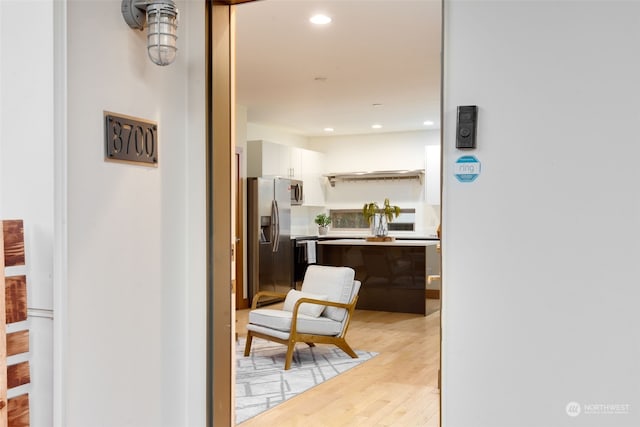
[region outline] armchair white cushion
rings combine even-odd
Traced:
[[[301,298],[308,298],[327,301],[329,296],[299,291],[292,289],[287,293],[282,310],[292,312],[297,301]],[[304,303],[300,305],[298,313],[314,317],[319,317],[325,309],[326,306],[319,304]]]
[[[349,303],[353,297],[355,271],[349,267],[333,267],[314,265],[308,267],[303,280],[302,291],[311,293],[324,294],[328,296],[328,301],[343,303]],[[342,322],[347,312],[345,308],[327,306],[323,315],[339,322]]]
[[[252,310],[249,314],[249,322],[247,326],[247,337],[244,355],[249,356],[253,337],[258,337],[287,345],[287,352],[285,358],[285,370],[290,368],[295,342],[304,342],[311,346],[315,343],[328,343],[336,345],[353,358],[358,358],[346,341],[345,337],[356,302],[361,282],[354,280],[355,273],[353,268],[312,265],[307,268],[300,293],[292,290],[286,295],[285,306],[283,310],[264,308],[256,309],[261,292],[254,297]]]

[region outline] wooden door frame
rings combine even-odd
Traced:
[[[232,52],[234,27],[232,6],[206,0],[206,80],[207,116],[206,157],[206,194],[207,300],[207,333],[206,426],[232,426],[234,422],[233,393],[233,325],[231,260],[232,244],[231,215],[233,155],[233,68]]]
[[[206,396],[206,425],[210,427],[235,425],[234,390],[234,349],[235,315],[232,281],[232,270],[233,232],[232,228],[234,163],[235,159],[235,49],[235,5],[258,0],[206,0],[205,34],[206,92],[206,238],[207,265],[206,282],[207,327]]]

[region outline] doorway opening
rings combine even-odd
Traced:
[[[399,374],[397,370],[387,372],[388,378],[378,377],[381,384],[394,384],[398,387],[393,394],[397,396],[404,394],[407,399],[415,398],[423,400],[419,406],[424,406],[425,399],[429,402],[428,406],[433,413],[424,425],[439,425],[439,397],[438,388],[439,384],[440,326],[439,311],[440,299],[428,299],[427,303],[433,311],[427,316],[421,318],[401,313],[386,314],[382,313],[362,311],[360,333],[356,336],[360,343],[353,346],[366,347],[380,340],[380,332],[386,327],[405,337],[395,343],[395,348],[403,349],[395,352],[395,363],[387,366],[408,366],[408,371]],[[323,141],[328,138],[321,127],[314,133],[301,137],[300,133],[290,132],[287,136],[283,129],[291,130],[299,116],[293,113],[289,115],[291,121],[284,123],[275,123],[271,127],[268,121],[268,117],[255,112],[250,105],[244,105],[242,96],[238,95],[238,107],[231,112],[236,115],[236,121],[231,132],[237,136],[237,145],[242,146],[246,140],[252,140],[256,139],[269,140],[277,139],[277,143],[287,146],[322,152],[323,148]],[[418,138],[426,132],[430,132],[438,145],[441,141],[440,132],[438,127],[440,112],[440,70],[441,4],[435,14],[438,25],[436,30],[437,36],[437,51],[429,61],[435,62],[438,73],[435,77],[438,84],[436,92],[436,114],[429,117],[421,117],[420,121],[423,126],[434,126],[427,131],[423,129],[417,130],[397,130],[390,126],[386,128],[384,132],[378,132],[364,143],[359,143],[357,139],[364,140],[363,133],[344,133],[343,146],[360,147],[358,143],[367,146],[365,153],[369,154],[373,153],[373,139],[382,140],[393,138],[394,143],[386,142],[387,150],[391,147],[390,155],[385,157],[392,157],[403,149],[396,142],[403,139],[397,137],[401,134],[406,139]],[[314,92],[301,93],[309,99],[322,99],[325,105],[334,106],[344,104],[340,98],[332,101],[325,90],[334,80],[332,70],[341,68],[344,57],[335,49],[341,43],[329,43],[324,53],[326,67],[317,73],[306,74],[306,76],[316,87]],[[273,2],[265,1],[238,6],[236,12],[238,21],[237,26],[238,46],[243,36],[242,28],[249,28],[254,31],[263,39],[270,34],[280,34],[283,40],[297,37],[282,25],[278,25],[283,16],[281,13],[261,13],[262,17],[280,27],[267,31],[262,30],[256,25],[243,22],[243,11],[249,8],[264,7],[268,4],[273,3],[285,4],[290,13],[304,2]],[[417,188],[412,182],[411,186],[399,191],[415,196],[421,192],[416,203],[418,207],[406,206],[412,209],[416,209],[417,223],[416,228],[422,233],[427,234],[427,220],[434,231],[439,224],[440,212],[439,205],[427,205],[425,201],[426,197],[422,182]],[[290,99],[286,97],[284,88],[293,80],[282,75],[283,80],[278,84],[265,84],[269,74],[276,71],[256,62],[253,68],[254,76],[249,83],[248,90],[268,98],[270,89],[278,92],[280,106],[287,103]],[[393,103],[380,103],[372,100],[382,96],[377,91],[377,86],[370,92],[379,94],[376,97],[372,96],[367,106],[374,116],[380,121],[385,117]],[[379,55],[385,58],[384,65],[387,70],[387,80],[404,80],[398,77],[399,69],[409,66],[407,62],[399,64],[382,50]],[[347,203],[360,204],[360,201],[347,202],[344,198],[338,203],[334,197],[323,206],[301,206],[298,211],[304,211],[307,219],[320,210],[325,209],[331,204],[343,203],[339,208],[353,208]],[[269,49],[262,49],[260,53],[253,55],[253,59],[258,61],[264,57],[271,61],[282,60],[283,53],[292,49],[281,49],[274,47]],[[358,13],[365,9],[375,9],[369,7],[361,2],[342,2],[327,2],[327,6],[333,3],[349,3],[347,8],[350,13]],[[415,55],[422,55],[421,45],[407,45],[396,46],[396,49],[407,49]],[[388,183],[380,183],[377,187],[382,187],[387,194],[397,195],[399,190]],[[340,141],[336,142],[336,125],[328,146],[335,148],[341,145]],[[393,25],[391,31],[409,31],[409,27],[401,24]],[[289,67],[294,68],[300,67],[302,60],[286,60]],[[323,391],[319,388],[309,395],[309,399],[324,399],[319,394]],[[374,170],[387,170],[391,168],[383,163],[376,163]],[[236,170],[246,170],[245,165],[236,157]],[[238,311],[238,332],[242,335],[242,315]],[[321,115],[318,109],[301,115],[310,117]],[[375,373],[366,376],[371,378],[384,375],[381,369],[377,369]],[[241,285],[236,272],[236,290],[243,286],[243,293],[247,285]],[[297,224],[292,218],[292,227],[296,226],[302,229],[306,225],[301,221]],[[228,55],[235,60],[240,56],[242,52],[233,52]],[[243,131],[238,130],[238,122],[245,119]],[[379,6],[383,3],[392,3],[398,9],[398,2],[372,2]],[[397,385],[399,376],[406,379],[406,384]],[[417,355],[416,357],[404,359],[402,353]],[[235,20],[230,18],[233,23],[231,32],[236,35]],[[390,405],[380,412],[376,416],[384,417],[384,410],[389,411]],[[241,194],[242,187],[240,184],[235,194],[243,198]],[[385,353],[392,353],[392,346],[381,350]],[[296,408],[282,406],[282,410],[289,412]],[[244,176],[234,174],[234,179],[241,181]],[[345,117],[356,116],[343,111],[341,115]],[[384,152],[374,157],[385,160]],[[322,34],[319,30],[314,34],[318,40]],[[371,409],[376,405],[373,401],[367,401]],[[354,73],[356,78],[369,73]],[[236,212],[235,218],[238,220],[243,216]],[[420,386],[426,385],[432,388],[423,388],[416,392]],[[426,0],[423,2],[432,5],[436,2]],[[243,83],[239,76],[238,85],[239,89]],[[240,309],[240,299],[236,299],[236,304]],[[401,2],[404,3],[422,3],[421,1]],[[350,331],[351,335],[356,329],[355,324]],[[235,311],[231,316],[235,325]],[[242,74],[242,69],[238,68],[238,76]],[[427,121],[432,121],[435,125],[427,125]],[[337,170],[324,170],[326,174]],[[350,28],[347,32],[354,33],[354,29]],[[426,154],[422,154],[420,158],[425,159]],[[425,360],[429,362],[428,366],[424,365]],[[367,133],[372,133],[371,129],[367,129]],[[345,121],[342,126],[349,126]],[[246,157],[251,155],[245,151]],[[351,153],[343,151],[347,156]],[[307,232],[311,232],[311,228],[307,228]],[[240,256],[236,249],[235,255]],[[363,403],[363,398],[357,400]],[[264,84],[266,88],[259,87]],[[408,97],[410,92],[405,92]],[[439,291],[436,296],[441,296]],[[429,294],[425,291],[425,297]],[[243,294],[243,298],[249,295]],[[402,407],[401,403],[396,407]],[[367,409],[369,413],[374,411]],[[278,105],[272,108],[277,109]],[[438,194],[440,189],[438,185]]]

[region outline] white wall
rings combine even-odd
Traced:
[[[173,426],[204,425],[205,366],[204,191],[204,1],[177,2],[181,12],[177,61],[166,68],[153,65],[147,57],[145,32],[131,30],[122,19],[119,1],[71,1],[67,4],[68,128],[68,277],[66,306],[67,328],[63,350],[64,362],[65,426]],[[159,126],[159,162],[157,168],[104,162],[103,110],[154,120]]]
[[[439,130],[420,131],[340,136],[313,137],[309,138],[309,148],[326,153],[326,163],[332,169],[327,172],[345,172],[391,170],[416,169],[424,169],[425,165],[424,146],[429,145],[438,145],[440,141],[440,134]]]
[[[381,171],[415,169],[425,169],[425,146],[440,144],[440,130],[421,131],[309,138],[309,148],[325,153],[326,173],[369,171]],[[439,206],[428,206],[425,201],[425,181],[412,180],[404,181],[375,181],[337,182],[334,187],[326,186],[326,206],[333,209],[360,208],[364,203],[375,201],[382,203],[385,197],[389,197],[391,202],[403,208],[416,208],[416,232],[421,235],[434,234],[439,222]]]
[[[185,113],[187,122],[186,137],[186,164],[180,166],[179,174],[186,174],[186,247],[177,249],[178,253],[183,250],[186,257],[186,271],[182,270],[186,282],[178,281],[172,285],[179,289],[186,283],[185,290],[187,299],[185,309],[181,314],[186,317],[186,331],[179,331],[185,334],[186,359],[187,371],[183,391],[176,390],[176,396],[186,402],[186,414],[177,413],[175,419],[179,416],[184,416],[184,420],[178,420],[179,425],[194,426],[206,425],[206,336],[206,307],[203,303],[206,299],[206,191],[205,187],[206,179],[206,106],[205,39],[203,35],[205,31],[205,2],[201,0],[187,0],[188,11],[181,19],[185,42],[182,51],[187,61],[187,100]],[[176,360],[174,365],[177,369],[182,361]],[[187,9],[183,4],[181,10]]]
[[[246,134],[245,136],[247,141],[256,140],[263,140],[280,144],[307,148],[307,137],[289,132],[285,129],[283,129],[251,123],[246,123]],[[245,121],[246,119],[246,108],[245,110]]]
[[[52,357],[53,299],[53,118],[52,104],[53,100],[53,46],[51,42],[53,1],[27,1],[0,1],[0,219],[24,219],[26,266],[12,270],[14,274],[27,274],[28,310],[28,322],[8,326],[8,330],[29,328],[30,332],[30,351],[28,355],[31,371],[31,384],[19,388],[21,392],[29,392],[31,425],[50,425],[53,414],[52,395],[53,368]],[[24,360],[24,356],[14,356],[8,363]]]
[[[631,130],[638,121],[640,58],[638,54],[640,3],[623,1],[517,1],[448,1],[445,6],[443,259],[443,329],[442,418],[444,427],[640,426],[639,315],[640,194],[635,168],[629,164],[640,152],[638,138]],[[453,177],[454,162],[465,153],[455,149],[455,113],[457,105],[479,105],[478,148],[473,152],[482,163],[482,173],[474,183],[460,183]],[[622,415],[588,414],[604,410],[596,405],[619,405]],[[582,413],[571,418],[565,409],[570,402],[579,403]]]

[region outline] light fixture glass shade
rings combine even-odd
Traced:
[[[177,41],[177,25],[178,11],[174,4],[168,3],[152,3],[147,6],[146,14],[147,30],[147,44],[148,54],[150,58],[155,64],[164,66],[172,63],[175,59],[177,51],[176,43]]]

